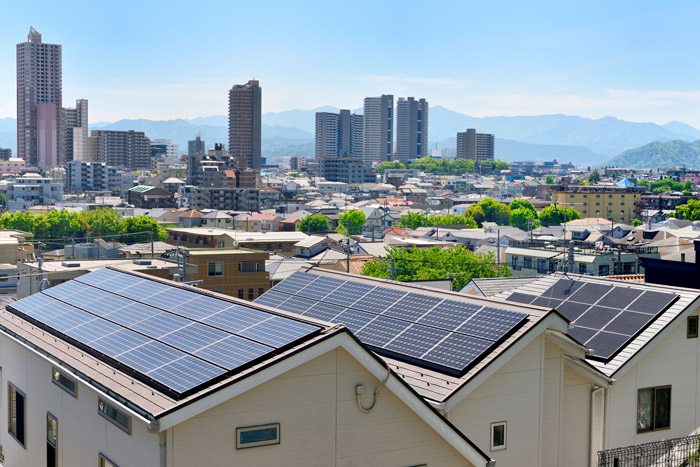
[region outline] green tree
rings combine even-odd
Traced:
[[[508,162],[495,160],[494,162],[493,160],[493,169],[496,171],[504,170],[508,170],[509,168],[509,164],[507,163]]]
[[[89,226],[90,236],[107,236],[117,234],[121,232],[123,219],[119,213],[110,207],[105,207],[85,212],[84,216]]]
[[[424,215],[420,213],[414,212],[410,212],[401,217],[400,226],[406,228],[415,229],[419,227],[431,225],[428,222],[428,221]]]
[[[555,182],[554,177],[550,174],[546,176],[545,181],[546,184],[554,184]]]
[[[122,233],[129,234],[133,234],[125,237],[121,240],[127,243],[151,241],[151,234],[138,234],[141,232],[152,232],[153,241],[163,241],[167,239],[168,235],[163,226],[159,225],[156,220],[145,215],[124,218],[122,225]]]
[[[366,221],[366,217],[363,211],[357,210],[351,210],[340,213],[339,222],[336,230],[337,232],[347,236],[352,235],[358,235],[362,233],[362,229]]]
[[[641,220],[637,219],[634,219],[632,223],[633,227],[636,227],[642,225],[642,224]]]
[[[41,233],[41,237],[53,239],[64,239],[83,238],[89,227],[87,222],[81,213],[69,212],[65,210],[54,210],[42,217],[46,224],[45,231]]]
[[[391,271],[387,269],[388,263],[393,259],[397,271],[396,280],[402,281],[419,280],[453,279],[453,290],[459,290],[473,278],[494,277],[510,277],[511,273],[506,265],[497,266],[494,253],[474,253],[461,244],[445,249],[438,247],[423,249],[416,248],[412,249],[389,247],[387,256],[370,261],[363,266],[362,275],[374,277],[391,278]]]
[[[0,205],[2,208],[6,208],[7,206],[7,199],[5,195],[1,193],[0,194]]]
[[[458,158],[453,161],[450,165],[450,173],[457,175],[468,173],[473,173],[475,170],[475,161],[468,159]]]
[[[546,225],[555,225],[581,218],[578,212],[571,208],[564,208],[556,206],[548,206],[541,211],[539,217],[541,224]]]
[[[463,215],[459,215],[450,214],[446,215],[432,215],[428,217],[428,224],[431,226],[439,225],[444,226],[453,226],[457,225],[461,226],[465,226],[468,228],[476,228],[478,227],[474,219],[470,217]]]
[[[535,218],[537,217],[537,213],[536,209],[532,203],[528,200],[520,199],[514,199],[508,206],[513,212],[516,209],[523,208],[528,210],[533,213]]]
[[[382,174],[384,173],[386,169],[405,169],[406,167],[403,163],[399,162],[395,162],[386,161],[382,162],[375,168],[375,172]]]
[[[471,206],[467,210],[466,215],[473,218],[480,227],[485,222],[494,222],[499,225],[507,225],[509,221],[511,213],[510,208],[506,205],[497,201],[492,198],[485,198],[485,199]]]
[[[600,174],[596,171],[593,171],[590,176],[589,178],[589,182],[593,184],[600,182],[601,178]]]
[[[700,200],[689,200],[686,205],[677,206],[675,211],[669,214],[670,218],[671,217],[693,221],[700,220]]]
[[[300,221],[296,230],[307,233],[322,232],[326,232],[330,230],[328,219],[325,215],[317,214],[319,215],[311,215],[307,216]]]
[[[511,214],[509,222],[511,225],[524,230],[530,230],[541,226],[536,213],[524,207],[519,207],[511,210]]]

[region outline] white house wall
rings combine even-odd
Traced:
[[[78,382],[77,399],[52,382],[52,365],[4,335],[0,335],[0,362],[2,366],[0,389],[0,444],[3,449],[5,461],[3,465],[10,467],[33,467],[46,465],[46,416],[48,411],[58,419],[58,466],[93,467],[98,465],[98,454],[102,453],[121,466],[159,466],[158,433],[148,433],[146,424],[138,421],[132,417],[132,434],[129,435],[98,414],[98,397],[96,391]],[[13,384],[26,395],[26,450],[8,433],[8,381]]]
[[[345,351],[338,349],[319,357],[254,389],[175,426],[168,430],[168,466],[173,467],[204,465],[209,467],[224,466],[329,466],[404,466],[426,464],[433,466],[470,466],[464,458],[398,398],[385,388],[381,392],[373,412],[367,415],[358,409],[355,398],[355,384],[365,384],[363,402],[367,407],[371,402],[371,394],[380,382]],[[235,450],[235,428],[280,422],[280,444],[239,450]]]

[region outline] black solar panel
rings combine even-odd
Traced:
[[[176,398],[182,398],[196,391],[204,384],[235,373],[321,329],[319,326],[223,300],[111,269],[101,269],[11,304],[8,310],[34,322],[44,329],[70,341],[95,356],[102,358],[147,384]],[[291,295],[283,294],[285,301]],[[307,301],[312,306],[317,302]]]
[[[512,301],[520,303],[529,304],[533,302],[533,300],[537,298],[538,297],[531,295],[517,292],[513,292],[507,299],[508,301]]]
[[[313,273],[300,271],[271,290],[261,296],[256,302],[278,307],[284,310],[331,322],[344,324],[364,343],[377,352],[452,374],[461,375],[477,362],[487,351],[500,343],[528,318],[526,314],[455,300],[445,299],[430,293],[408,292],[380,282],[375,286],[351,280],[341,281]]]
[[[606,362],[610,360],[678,298],[676,294],[646,290],[615,284],[603,284],[565,279],[561,279],[532,303],[537,304],[546,303],[550,296],[564,301],[550,301],[558,305],[553,307],[576,326],[567,333],[595,352],[592,358]],[[521,293],[514,298],[523,298]]]

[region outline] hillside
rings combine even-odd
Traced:
[[[655,142],[633,149],[628,150],[615,157],[605,162],[604,166],[610,166],[628,168],[672,168],[680,165],[684,165],[689,168],[700,168],[700,140],[693,142],[689,142],[678,140],[673,140],[662,142]]]

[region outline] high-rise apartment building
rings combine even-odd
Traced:
[[[85,162],[77,160],[73,160],[66,164],[66,189],[72,192],[99,191],[112,191],[121,185],[121,175],[118,170],[103,163],[93,162]]]
[[[393,95],[383,95],[379,97],[367,97],[364,101],[363,162],[368,167],[393,159],[393,112],[394,102]]]
[[[65,162],[75,161],[87,162],[88,158],[88,101],[85,99],[77,99],[75,108],[63,108],[63,115],[65,126],[64,150],[65,158]]]
[[[143,132],[138,132],[131,130],[127,131],[93,130],[88,140],[88,157],[90,162],[104,162],[107,166],[128,168],[133,170],[140,169],[152,169],[153,165],[150,141]]]
[[[362,153],[361,136],[363,131],[362,124],[363,120],[361,115],[351,114],[349,110],[340,110],[339,113],[325,112],[320,112],[316,113],[316,129],[315,133],[316,143],[315,151],[316,159],[319,160],[323,157],[361,157]]]
[[[248,169],[261,170],[261,127],[262,91],[258,80],[250,80],[246,85],[234,85],[229,92],[229,152],[231,156],[245,159]]]
[[[467,129],[466,132],[457,132],[457,150],[456,157],[470,159],[477,161],[494,161],[495,138],[494,134],[487,134],[477,133],[475,129]]]
[[[62,97],[62,50],[61,45],[42,43],[41,35],[32,27],[29,32],[27,42],[19,43],[16,48],[17,58],[17,147],[18,157],[26,160],[30,166],[48,168],[60,165],[64,162],[63,146]]]
[[[194,140],[188,141],[188,155],[206,154],[206,143],[202,140],[200,135],[198,133]]]
[[[396,160],[403,162],[415,159],[428,156],[428,121],[429,103],[424,99],[417,100],[412,97],[398,99],[396,117],[397,122],[396,133]]]
[[[171,139],[153,139],[151,141],[152,155],[154,155],[154,151],[163,157],[168,164],[177,164],[179,157],[179,144],[173,143]]]
[[[5,161],[10,161],[8,160],[12,158],[12,149],[8,148],[0,148],[0,160]]]

